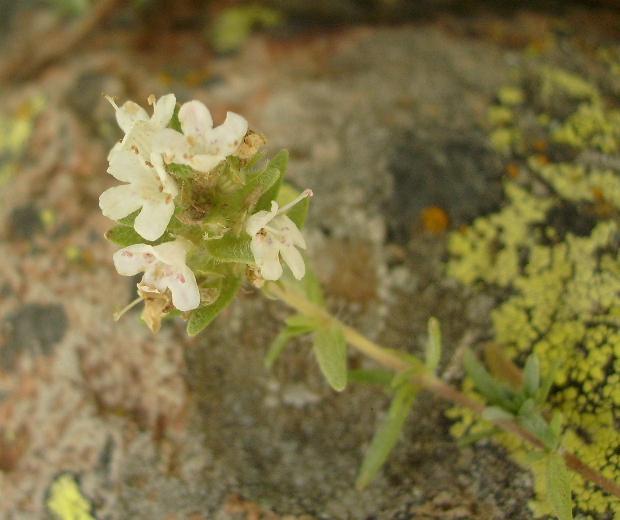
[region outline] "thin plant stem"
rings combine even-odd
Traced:
[[[342,328],[345,338],[351,346],[383,366],[401,372],[411,368],[411,363],[399,355],[398,352],[382,346],[372,341],[353,328],[343,323],[332,315],[324,308],[313,303],[300,293],[279,284],[271,283],[266,287],[266,291],[301,313],[319,320],[337,325]],[[486,404],[472,398],[446,383],[428,371],[412,374],[412,382],[443,399],[469,409],[479,415],[486,409]],[[620,485],[605,477],[596,470],[585,463],[574,454],[563,450],[562,455],[568,467],[586,479],[591,481],[610,494],[620,498]],[[492,421],[498,428],[515,435],[539,449],[545,448],[543,442],[536,436],[513,421],[507,420]],[[423,362],[418,360],[422,367]]]

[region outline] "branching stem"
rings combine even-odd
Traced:
[[[409,361],[398,355],[397,351],[383,347],[372,341],[353,328],[343,323],[332,315],[324,308],[313,303],[300,293],[275,283],[271,283],[267,288],[268,293],[280,299],[290,307],[305,315],[324,321],[330,322],[341,327],[349,344],[353,347],[381,365],[399,372],[409,369],[411,365]],[[423,371],[412,376],[413,383],[448,401],[469,409],[479,415],[486,409],[485,404],[468,396],[443,381],[432,373]],[[604,476],[599,472],[586,464],[574,454],[564,451],[563,455],[566,465],[585,479],[593,482],[605,491],[620,498],[620,485]],[[497,427],[518,437],[537,448],[544,449],[544,443],[537,437],[514,421],[500,420],[493,422]]]

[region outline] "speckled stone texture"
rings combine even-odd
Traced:
[[[425,234],[419,219],[422,208],[439,204],[457,226],[501,203],[501,166],[485,140],[481,124],[494,93],[505,80],[518,54],[483,39],[472,39],[429,24],[398,28],[355,28],[283,41],[254,37],[239,54],[208,62],[209,81],[196,87],[170,78],[169,69],[183,53],[199,52],[192,42],[168,49],[164,64],[142,49],[122,55],[82,47],[63,65],[54,66],[37,82],[7,97],[3,111],[13,115],[27,99],[41,92],[48,97],[19,165],[0,188],[0,518],[24,520],[46,518],[50,485],[59,474],[72,474],[98,519],[387,518],[528,518],[529,479],[490,444],[460,450],[449,435],[442,404],[427,395],[420,399],[399,446],[375,484],[362,494],[354,489],[355,473],[389,398],[374,388],[353,387],[337,395],[324,384],[305,340],[293,344],[270,374],[262,366],[263,355],[287,310],[248,288],[199,338],[186,339],[182,322],[167,323],[158,336],[152,336],[134,311],[115,324],[111,314],[132,299],[132,281],[115,274],[110,257],[115,249],[102,238],[110,223],[98,213],[97,196],[113,182],[105,172],[106,150],[120,135],[101,92],[143,102],[148,94],[174,90],[181,101],[196,97],[206,102],[220,121],[227,109],[238,111],[269,138],[269,150],[290,149],[289,179],[301,187],[311,187],[315,192],[307,233],[310,254],[335,312],[373,338],[394,347],[415,351],[423,345],[426,319],[432,314],[443,320],[448,351],[484,336],[489,301],[445,278],[441,261],[445,254],[444,238]],[[444,367],[449,378],[460,372],[450,362]],[[352,354],[351,366],[366,366],[364,359]]]

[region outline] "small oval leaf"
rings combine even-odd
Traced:
[[[288,159],[288,152],[282,149],[269,163],[263,171],[250,175],[247,180],[246,184],[241,193],[246,206],[253,212],[261,210],[269,210],[271,206],[271,201],[276,199]]]
[[[535,397],[540,387],[540,363],[537,354],[531,354],[526,361],[523,372],[523,392],[529,397]]]
[[[233,262],[246,264],[253,263],[254,259],[250,247],[251,238],[248,236],[235,237],[230,234],[221,239],[209,241],[207,247],[208,251],[214,259],[220,262]]]
[[[255,210],[269,210],[271,207],[271,200],[277,200],[284,177],[286,173],[288,162],[288,150],[282,150],[277,153],[269,163],[265,171],[273,175],[273,171],[277,173],[277,175],[269,186],[266,187],[262,195],[256,205]]]
[[[410,384],[403,384],[398,389],[391,403],[387,416],[375,434],[368,450],[365,456],[356,484],[357,489],[363,489],[372,481],[387,459],[399,439],[406,419],[413,405],[418,390]]]
[[[132,227],[124,225],[117,225],[108,230],[105,234],[105,238],[113,243],[122,247],[126,247],[132,245],[146,242]]]
[[[555,513],[559,520],[573,520],[572,509],[572,503],[570,483],[570,476],[565,464],[562,456],[557,453],[551,453],[547,459],[547,489],[548,499]]]
[[[314,344],[313,349],[321,371],[332,388],[337,391],[342,391],[346,387],[347,379],[347,356],[346,341],[341,328],[337,326],[332,325],[319,328],[314,334]]]
[[[241,278],[233,276],[229,276],[222,281],[218,299],[210,305],[205,305],[196,309],[191,314],[187,326],[187,332],[189,336],[195,336],[210,324],[217,315],[225,308],[229,305],[234,298],[241,285]]]

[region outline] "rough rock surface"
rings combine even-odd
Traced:
[[[507,77],[519,54],[487,39],[468,38],[432,24],[398,28],[356,28],[283,42],[254,37],[239,54],[209,62],[208,81],[196,85],[173,78],[177,52],[198,56],[186,66],[200,65],[200,46],[190,41],[167,49],[163,64],[141,49],[124,64],[116,56],[85,48],[73,55],[66,66],[53,66],[37,84],[28,85],[5,102],[3,117],[23,117],[41,91],[46,98],[33,124],[27,150],[0,159],[14,168],[0,177],[0,487],[0,519],[46,518],[59,476],[69,474],[96,518],[200,519],[205,518],[530,518],[526,503],[531,493],[528,475],[509,463],[498,448],[487,444],[461,450],[450,437],[442,405],[428,395],[419,401],[402,441],[377,482],[362,494],[352,487],[364,450],[388,402],[375,388],[352,387],[337,395],[325,385],[303,340],[287,351],[271,374],[262,367],[263,354],[287,310],[248,289],[203,335],[187,340],[182,323],[170,323],[154,338],[133,313],[114,324],[111,314],[132,299],[132,282],[115,274],[111,260],[113,249],[101,236],[110,223],[98,213],[97,196],[112,183],[104,171],[107,148],[119,135],[101,92],[139,100],[174,89],[180,99],[200,97],[220,119],[228,108],[239,112],[269,138],[270,150],[290,149],[290,180],[315,192],[308,231],[310,253],[334,311],[373,338],[413,352],[423,344],[426,319],[434,314],[444,322],[446,343],[454,347],[475,341],[485,334],[488,298],[473,295],[445,277],[441,261],[446,251],[443,239],[426,233],[419,214],[428,206],[442,206],[455,226],[501,204],[501,164],[487,143],[481,125],[492,97]],[[363,367],[364,360],[352,355],[351,364]],[[449,378],[459,371],[447,362]]]

